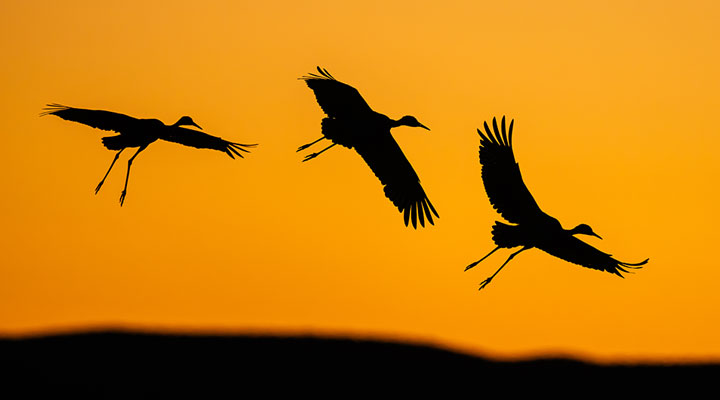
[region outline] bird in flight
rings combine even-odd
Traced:
[[[101,142],[109,150],[117,151],[109,168],[95,190],[97,194],[121,153],[128,147],[138,147],[137,151],[129,160],[124,188],[120,197],[120,206],[124,205],[131,166],[134,159],[149,145],[159,139],[192,147],[218,150],[224,152],[233,159],[237,156],[243,158],[242,152],[249,152],[248,148],[256,147],[258,144],[241,144],[227,141],[217,137],[195,130],[182,127],[183,126],[192,126],[203,129],[187,116],[183,116],[175,124],[167,125],[156,119],[139,119],[115,112],[68,107],[58,104],[48,104],[40,115],[54,115],[66,120],[77,122],[102,130],[118,132],[120,135],[103,137]]]
[[[621,272],[627,273],[629,269],[636,269],[647,263],[649,259],[634,264],[622,262],[573,236],[578,234],[594,236],[601,239],[587,224],[581,224],[572,229],[563,229],[559,221],[542,211],[524,183],[512,149],[513,120],[506,131],[505,119],[503,116],[500,129],[494,117],[492,131],[486,121],[484,125],[485,133],[478,129],[480,137],[479,157],[482,168],[482,179],[491,204],[511,225],[496,221],[492,229],[492,237],[497,247],[481,259],[467,266],[465,270],[472,268],[499,249],[521,247],[521,249],[513,253],[509,257],[495,273],[480,284],[480,290],[487,286],[506,264],[518,254],[532,248],[538,248],[553,256],[581,266],[611,273],[623,277]]]
[[[327,70],[317,67],[318,74],[312,73],[301,78],[314,93],[319,105],[327,116],[321,122],[322,138],[299,147],[297,151],[302,151],[326,138],[333,143],[317,153],[308,154],[303,161],[312,159],[338,144],[356,151],[361,156],[383,185],[386,197],[404,214],[404,222],[407,227],[410,220],[415,229],[419,220],[421,226],[425,227],[425,218],[430,224],[434,224],[432,215],[439,216],[422,187],[418,176],[390,132],[391,128],[401,126],[420,127],[430,131],[414,117],[407,115],[396,121],[371,109],[367,103],[356,89],[335,79]]]

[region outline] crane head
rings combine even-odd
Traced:
[[[399,120],[397,121],[398,125],[403,125],[413,127],[420,127],[425,129],[429,131],[430,129],[419,122],[415,117],[411,116],[408,115],[403,117]]]
[[[600,239],[603,239],[599,235],[595,233],[589,225],[585,224],[580,224],[571,230],[570,233],[574,235],[577,234],[582,234],[587,235],[594,236]]]
[[[202,130],[202,128],[193,121],[191,117],[187,116],[183,116],[173,125],[176,126],[180,126],[184,125],[189,126],[194,126]]]

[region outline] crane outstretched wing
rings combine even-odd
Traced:
[[[225,152],[229,156],[234,159],[234,155],[244,158],[239,151],[249,153],[246,148],[251,148],[257,146],[257,144],[243,144],[230,142],[215,136],[191,129],[181,127],[171,126],[166,128],[166,134],[160,138],[164,140],[195,148],[212,149]]]
[[[639,263],[627,263],[616,260],[609,254],[603,252],[571,235],[563,235],[557,237],[552,241],[537,247],[551,255],[572,263],[588,268],[609,272],[617,275],[623,277],[621,272],[628,273],[629,271],[625,268],[636,269],[647,263],[649,258]]]
[[[301,78],[315,94],[317,102],[325,113],[332,118],[351,118],[357,115],[365,115],[373,111],[357,90],[351,86],[337,80],[324,69],[317,67],[319,74],[311,73]]]
[[[81,123],[99,129],[109,131],[114,131],[120,133],[127,133],[131,132],[138,122],[138,119],[122,114],[101,110],[93,110],[69,107],[54,103],[45,106],[41,115],[55,115],[63,119]]]
[[[404,215],[405,226],[411,221],[414,228],[417,228],[418,218],[421,226],[425,227],[425,219],[434,226],[433,215],[438,218],[440,217],[421,186],[419,178],[397,143],[388,130],[387,134],[379,135],[372,135],[377,139],[371,143],[363,141],[356,143],[354,147],[384,186],[385,195]]]
[[[518,164],[515,159],[512,147],[512,132],[514,120],[510,122],[509,129],[505,128],[505,119],[503,116],[500,129],[498,129],[497,121],[493,117],[493,128],[492,132],[486,121],[484,124],[485,134],[479,129],[477,130],[480,137],[479,157],[482,168],[482,178],[490,203],[506,220],[512,223],[520,223],[538,218],[544,215],[523,181]]]

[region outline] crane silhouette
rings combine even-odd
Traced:
[[[199,131],[182,127],[183,126],[194,126],[202,130],[189,116],[183,116],[173,125],[167,125],[156,119],[139,119],[115,112],[68,107],[60,104],[48,104],[40,115],[54,115],[66,120],[77,122],[102,130],[118,132],[119,135],[101,138],[103,145],[109,150],[117,151],[109,168],[95,190],[97,194],[121,153],[128,147],[138,147],[137,151],[129,160],[124,188],[120,197],[120,205],[123,205],[126,195],[131,165],[135,158],[152,143],[159,139],[197,148],[203,148],[223,151],[233,159],[237,156],[243,158],[242,152],[250,152],[245,148],[252,148],[258,144],[243,144],[231,142],[222,139]]]
[[[590,235],[603,239],[586,224],[581,224],[572,229],[563,229],[559,221],[541,210],[524,183],[512,149],[513,120],[506,131],[504,116],[499,129],[496,119],[492,120],[493,130],[484,122],[485,134],[478,128],[480,139],[479,156],[482,167],[482,178],[490,203],[505,219],[516,225],[510,225],[496,221],[492,229],[492,237],[497,247],[481,259],[468,265],[465,270],[472,268],[499,249],[521,247],[521,249],[511,254],[496,272],[480,284],[480,290],[487,286],[506,264],[518,254],[533,247],[542,250],[551,255],[581,266],[615,274],[623,278],[621,272],[627,273],[629,269],[636,269],[647,263],[649,259],[634,264],[622,262],[576,238],[577,234]]]
[[[297,151],[301,151],[325,139],[329,139],[333,143],[320,151],[307,155],[303,162],[314,158],[338,144],[356,151],[361,156],[383,185],[385,194],[404,216],[405,226],[411,219],[413,227],[417,229],[417,220],[424,228],[426,219],[430,224],[434,225],[432,214],[439,218],[438,214],[422,188],[419,178],[390,132],[391,128],[400,126],[419,127],[430,130],[411,116],[405,116],[396,121],[371,109],[367,103],[356,89],[335,79],[327,70],[316,67],[320,75],[312,73],[301,78],[314,93],[318,103],[327,116],[322,120],[321,129],[323,136],[319,139],[299,147]]]

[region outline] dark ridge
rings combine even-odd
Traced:
[[[709,386],[720,373],[720,364],[654,365],[600,365],[569,359],[537,359],[522,361],[496,361],[426,346],[377,341],[303,336],[279,336],[169,335],[109,331],[89,333],[65,334],[19,339],[0,339],[0,377],[4,377],[3,392],[19,391],[21,398],[63,394],[93,398],[168,398],[265,397],[280,394],[335,394],[343,399],[357,392],[374,393],[378,390],[405,393],[424,393],[428,390],[470,390],[482,392],[490,386],[498,386],[511,393],[563,392],[574,393],[574,387],[589,385],[584,390],[638,389],[645,394],[661,390],[669,384],[690,384],[696,389]]]

